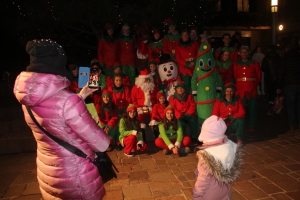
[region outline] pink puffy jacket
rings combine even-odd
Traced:
[[[105,189],[101,178],[96,167],[88,160],[78,156],[70,152],[45,135],[35,124],[31,119],[24,105],[25,105],[30,106],[37,120],[48,132],[80,149],[91,158],[94,158],[94,152],[102,152],[106,150],[109,144],[109,139],[102,129],[99,128],[88,112],[83,101],[75,94],[68,90],[68,86],[70,85],[70,81],[63,77],[57,75],[29,72],[21,72],[15,82],[14,93],[19,102],[22,104],[25,120],[32,130],[37,143],[37,156],[36,160],[37,166],[37,177],[42,195],[44,199],[82,199],[97,200],[102,199],[105,194]]]

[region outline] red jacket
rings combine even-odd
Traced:
[[[155,86],[153,90],[150,91],[150,96],[148,100],[150,100],[151,104],[151,106],[147,105],[145,105],[145,93],[142,91],[143,90],[135,85],[132,89],[131,92],[131,98],[132,102],[137,108],[141,108],[145,106],[151,107],[150,108],[150,112],[152,108],[157,102],[156,95],[159,90],[157,86]]]
[[[133,66],[135,65],[136,55],[135,44],[135,40],[133,37],[129,36],[130,37],[122,36],[121,36],[118,41],[119,51],[119,60],[121,65],[126,66],[128,65],[132,67]]]
[[[110,130],[116,126],[118,120],[117,111],[116,107],[114,107],[113,113],[111,117],[109,115],[109,110],[108,108],[104,108],[104,116],[101,116],[100,104],[97,104],[96,109],[97,112],[100,120],[100,127],[103,128],[106,126],[110,129]]]
[[[179,43],[180,38],[180,34],[178,34],[178,33],[174,35],[170,33],[166,35],[165,36],[162,42],[162,52],[165,54],[169,54],[173,59],[174,57],[174,53],[173,55],[172,50],[175,50],[175,48]]]
[[[130,80],[128,76],[123,74],[122,77],[122,84],[128,86],[130,90],[131,86]],[[106,79],[106,88],[109,88],[113,86],[114,85],[112,80],[111,76],[107,76]]]
[[[118,110],[118,114],[121,114],[126,113],[126,110],[128,106],[131,101],[131,98],[130,91],[128,87],[123,85],[123,88],[122,88],[118,90],[113,86],[114,87],[109,87],[107,90],[111,93],[113,102],[114,102]]]
[[[244,118],[246,113],[244,107],[240,98],[236,97],[233,98],[232,102],[228,103],[224,97],[215,102],[215,103],[212,110],[212,115],[215,115],[222,118],[227,118],[229,117],[234,119],[243,118]]]
[[[228,47],[229,49],[229,58],[232,62],[234,65],[239,59],[239,57],[237,49],[234,47]],[[221,54],[223,50],[221,50],[225,47],[223,46],[218,48],[215,51],[214,56],[215,60],[219,60]]]
[[[102,64],[103,64],[108,68],[109,68],[114,65],[114,63],[118,61],[118,45],[117,41],[113,42],[114,43],[109,43],[103,38],[99,40],[98,45],[98,53],[97,51],[98,61]]]
[[[160,104],[159,102],[155,104],[152,109],[151,116],[151,120],[153,120],[158,121],[156,122],[163,121],[161,120],[165,117],[164,112],[164,111],[166,107],[164,104]]]
[[[235,94],[236,96],[240,96],[240,98],[244,98],[245,96],[248,100],[251,97],[256,97],[257,95],[257,85],[260,83],[261,79],[261,73],[260,66],[258,62],[251,59],[250,58],[247,62],[243,62],[242,60],[237,61],[234,65],[234,79],[236,83],[236,88],[237,90]]]
[[[195,116],[196,108],[196,104],[192,95],[190,94],[188,94],[187,101],[183,102],[179,101],[178,98],[175,97],[175,95],[171,96],[170,99],[169,103],[174,109],[175,113],[175,117],[178,119],[185,114],[192,116]]]
[[[189,44],[185,45],[181,43],[178,44],[175,49],[175,60],[179,66],[179,73],[185,76],[186,75],[192,76],[193,70],[194,72],[194,67],[190,68],[188,66],[190,62],[185,60],[192,59],[195,63],[195,59],[197,56],[198,51],[199,47],[197,42],[191,41]]]
[[[148,61],[151,61],[153,60],[157,63],[155,64],[159,64],[160,60],[159,58],[162,52],[162,42],[161,40],[157,42],[153,42],[148,45]]]

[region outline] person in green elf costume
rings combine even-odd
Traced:
[[[216,69],[214,57],[212,52],[211,47],[207,41],[201,40],[201,45],[198,52],[196,63],[196,67],[195,67],[191,82],[192,91],[197,107],[198,124],[201,129],[204,120],[211,116],[213,105],[217,98],[220,98],[221,94],[222,86],[222,80],[219,74]]]
[[[165,35],[163,40],[162,43],[162,52],[165,54],[169,54],[172,59],[174,59],[175,55],[175,48],[178,44],[181,36],[176,29],[176,25],[175,21],[171,20],[172,19],[169,19],[165,20],[165,22],[167,24],[169,31],[168,29],[168,34]]]

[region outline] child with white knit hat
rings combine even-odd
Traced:
[[[240,172],[240,167],[242,163],[242,154],[241,145],[238,145],[227,138],[225,134],[227,127],[223,119],[213,115],[205,120],[202,126],[202,129],[199,138],[198,138],[200,142],[203,142],[202,146],[197,147],[198,152],[196,154],[199,159],[197,167],[195,171],[196,178],[196,182],[193,191],[193,200],[217,199],[220,200],[231,199],[231,185],[234,180],[239,176]]]

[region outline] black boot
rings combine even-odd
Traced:
[[[159,134],[158,126],[156,125],[152,126],[151,127],[152,131],[154,135],[155,139],[158,138]]]
[[[142,136],[144,143],[147,143],[146,138],[146,133],[144,128],[141,128]]]

